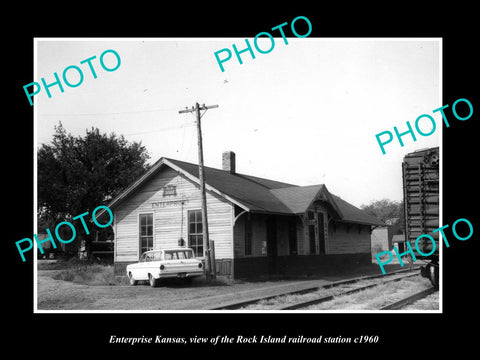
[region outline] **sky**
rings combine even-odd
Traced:
[[[401,163],[404,155],[416,150],[441,145],[441,114],[432,112],[443,105],[441,95],[441,39],[433,38],[378,38],[288,38],[288,46],[280,36],[271,52],[262,55],[253,47],[255,59],[247,52],[241,54],[243,64],[239,63],[233,52],[232,43],[240,50],[246,47],[245,38],[71,39],[36,38],[35,82],[44,77],[47,84],[54,81],[54,71],[61,77],[64,69],[72,64],[80,67],[85,78],[77,88],[65,86],[62,94],[57,85],[50,88],[52,97],[48,98],[44,89],[34,97],[36,148],[51,141],[55,126],[61,121],[67,132],[83,137],[85,130],[96,126],[102,132],[123,135],[127,140],[141,142],[149,152],[151,164],[163,156],[194,163],[198,162],[197,136],[193,113],[179,114],[179,110],[199,104],[220,106],[206,111],[201,120],[205,166],[221,168],[222,152],[229,150],[236,152],[236,172],[301,185],[325,184],[329,191],[358,207],[385,198],[398,201],[402,199]],[[415,121],[421,114],[428,114],[436,120],[436,130],[431,136],[403,136],[404,147],[395,139],[385,147],[387,153],[383,155],[374,135],[384,131],[393,132],[394,125],[402,132],[407,130],[407,120],[414,127]],[[116,71],[104,71],[99,62],[100,54],[109,49],[115,50],[121,58],[121,64]],[[231,59],[223,64],[225,71],[221,71],[213,53],[227,47],[233,54]],[[116,66],[116,58],[108,52],[104,58],[107,67]],[[80,61],[96,56],[91,62],[98,76],[95,80],[87,64]],[[258,42],[260,49],[269,49],[270,43],[267,37]],[[74,70],[69,70],[68,78],[72,84],[79,81]],[[428,133],[432,126],[426,121],[419,124],[423,132]]]

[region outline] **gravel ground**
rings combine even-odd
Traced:
[[[414,303],[409,305],[402,309],[403,310],[438,310],[439,308],[439,292],[436,292]]]
[[[391,283],[387,283],[361,292],[350,295],[340,296],[330,301],[312,306],[304,310],[376,310],[413,294],[431,287],[430,280],[417,276]],[[439,310],[438,296],[438,292],[435,300],[431,299],[428,306],[421,305],[420,300],[408,307],[400,310]]]
[[[58,280],[52,278],[62,269],[50,270],[38,269],[37,274],[37,310],[131,310],[135,311],[150,310],[206,310],[233,302],[269,295],[275,295],[283,292],[324,285],[330,282],[367,274],[366,270],[360,270],[355,274],[329,276],[322,279],[312,279],[272,280],[248,282],[239,281],[231,282],[218,281],[213,284],[208,284],[202,279],[194,279],[193,284],[184,284],[176,282],[170,282],[157,288],[152,288],[147,285],[130,286],[126,285],[90,285],[78,284],[70,281]]]
[[[204,310],[227,303],[259,296],[269,293],[274,294],[288,290],[292,288],[314,286],[320,283],[328,283],[324,280],[286,281],[247,282],[234,284],[220,283],[209,285],[202,281],[195,279],[192,284],[186,285],[174,282],[155,288],[146,285],[128,286],[81,285],[68,281],[56,280],[52,278],[57,270],[39,270],[37,281],[37,305],[39,310]]]
[[[392,275],[385,279],[381,278],[365,280],[349,284],[345,284],[333,287],[332,288],[320,289],[314,292],[303,294],[296,294],[288,295],[261,301],[257,303],[246,306],[241,309],[245,310],[258,310],[279,309],[285,306],[292,305],[300,302],[318,299],[323,297],[340,295],[344,292],[360,288],[368,285],[381,284],[385,281],[389,281],[403,276],[406,274],[399,274],[397,275]],[[309,309],[317,309],[317,307],[322,305],[314,305]]]

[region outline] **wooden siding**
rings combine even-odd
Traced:
[[[266,256],[266,216],[263,215],[253,214],[251,218],[252,224],[252,248],[251,255],[245,255],[245,223],[247,214],[242,214],[237,220],[234,227],[234,257],[245,257]]]
[[[315,202],[306,212],[301,219],[301,224],[297,225],[298,249],[298,255],[312,255],[310,251],[310,245],[309,226],[310,224],[315,226],[315,244],[316,250],[315,254],[319,254],[320,250],[319,241],[318,242],[319,236],[318,232],[323,230],[325,241],[325,250],[328,254],[328,244],[329,240],[328,231],[328,220],[331,215],[326,207],[319,202]],[[317,213],[323,213],[324,217],[324,229],[318,229]],[[315,214],[314,220],[308,220],[307,215],[308,211],[313,211]]]
[[[337,223],[335,231],[333,229],[334,227],[332,222],[329,222],[328,231],[326,238],[325,251],[326,254],[345,254],[366,253],[370,253],[371,249],[371,238],[369,226],[365,225],[361,225],[361,231],[359,234],[357,224],[349,224],[349,230],[347,230],[347,223]],[[299,233],[298,244],[298,255],[310,255],[310,249],[308,231],[308,223],[305,222],[304,230]]]
[[[244,235],[245,237],[245,224],[246,214],[243,214],[236,220],[234,228],[234,257],[240,257],[245,256]],[[252,246],[252,254],[254,251],[254,246]]]
[[[308,248],[305,242],[306,237],[305,236],[305,230],[304,221],[303,217],[301,217],[297,216],[297,254],[299,255],[303,255],[307,254],[308,250]]]
[[[141,189],[127,199],[115,209],[115,262],[137,261],[140,255],[139,240],[139,214],[153,213],[154,239],[154,248],[160,248],[178,246],[178,241],[181,236],[188,244],[188,210],[201,210],[201,202],[199,186],[175,171],[167,168],[143,185]],[[207,202],[210,239],[215,241],[215,251],[217,259],[232,259],[232,215],[233,207],[228,201],[213,193],[207,192]],[[167,185],[175,186],[176,195],[163,196],[163,188]]]
[[[237,220],[234,227],[234,254],[235,258],[240,257],[250,257],[267,256],[267,250],[266,246],[267,238],[266,227],[267,215],[255,214],[252,215],[252,255],[245,255],[245,224],[246,214],[242,214]],[[277,228],[277,256],[286,256],[290,254],[288,226],[288,220],[293,217],[281,216],[277,216],[276,226]],[[295,216],[297,239],[297,252],[300,253],[301,249],[301,241],[303,241],[303,227],[299,217]]]
[[[267,216],[263,215],[257,216],[252,216],[252,224],[253,252],[253,256],[267,256],[267,233],[266,226]]]
[[[324,230],[325,238],[325,254],[346,254],[371,253],[371,237],[369,225],[361,225],[350,223],[336,222],[331,219],[332,215],[331,211],[321,204],[316,203],[308,210],[318,212],[324,213],[324,220],[326,225]],[[309,234],[307,214],[302,219],[303,224],[298,226],[300,231],[297,232],[298,240],[298,255],[311,255],[310,251]],[[318,238],[317,232],[319,231],[315,216],[315,227],[316,237]],[[316,239],[316,248],[318,255],[319,248],[318,239]]]
[[[371,240],[370,227],[367,225],[362,225],[338,222],[334,223],[330,222],[327,245],[327,254],[346,254],[367,253],[371,253]]]
[[[277,221],[277,256],[284,256],[289,255],[289,245],[288,222],[288,218],[282,217],[281,219],[285,221]]]

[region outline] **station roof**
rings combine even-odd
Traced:
[[[214,192],[247,211],[273,214],[290,215],[303,214],[316,201],[324,202],[332,210],[336,220],[361,224],[376,225],[382,225],[381,221],[337,196],[330,193],[324,184],[305,186],[299,186],[263,178],[256,177],[209,167],[204,167],[206,190]],[[164,157],[152,165],[147,172],[110,202],[109,208],[114,208],[142,186],[142,184],[154,176],[167,166],[181,173],[192,181],[199,183],[199,165]]]

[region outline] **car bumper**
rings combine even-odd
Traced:
[[[161,278],[159,279],[166,278],[191,278],[200,276],[204,275],[204,272],[202,271],[197,271],[193,272],[192,271],[188,272],[177,272],[165,273],[161,272],[158,276],[157,278]]]

